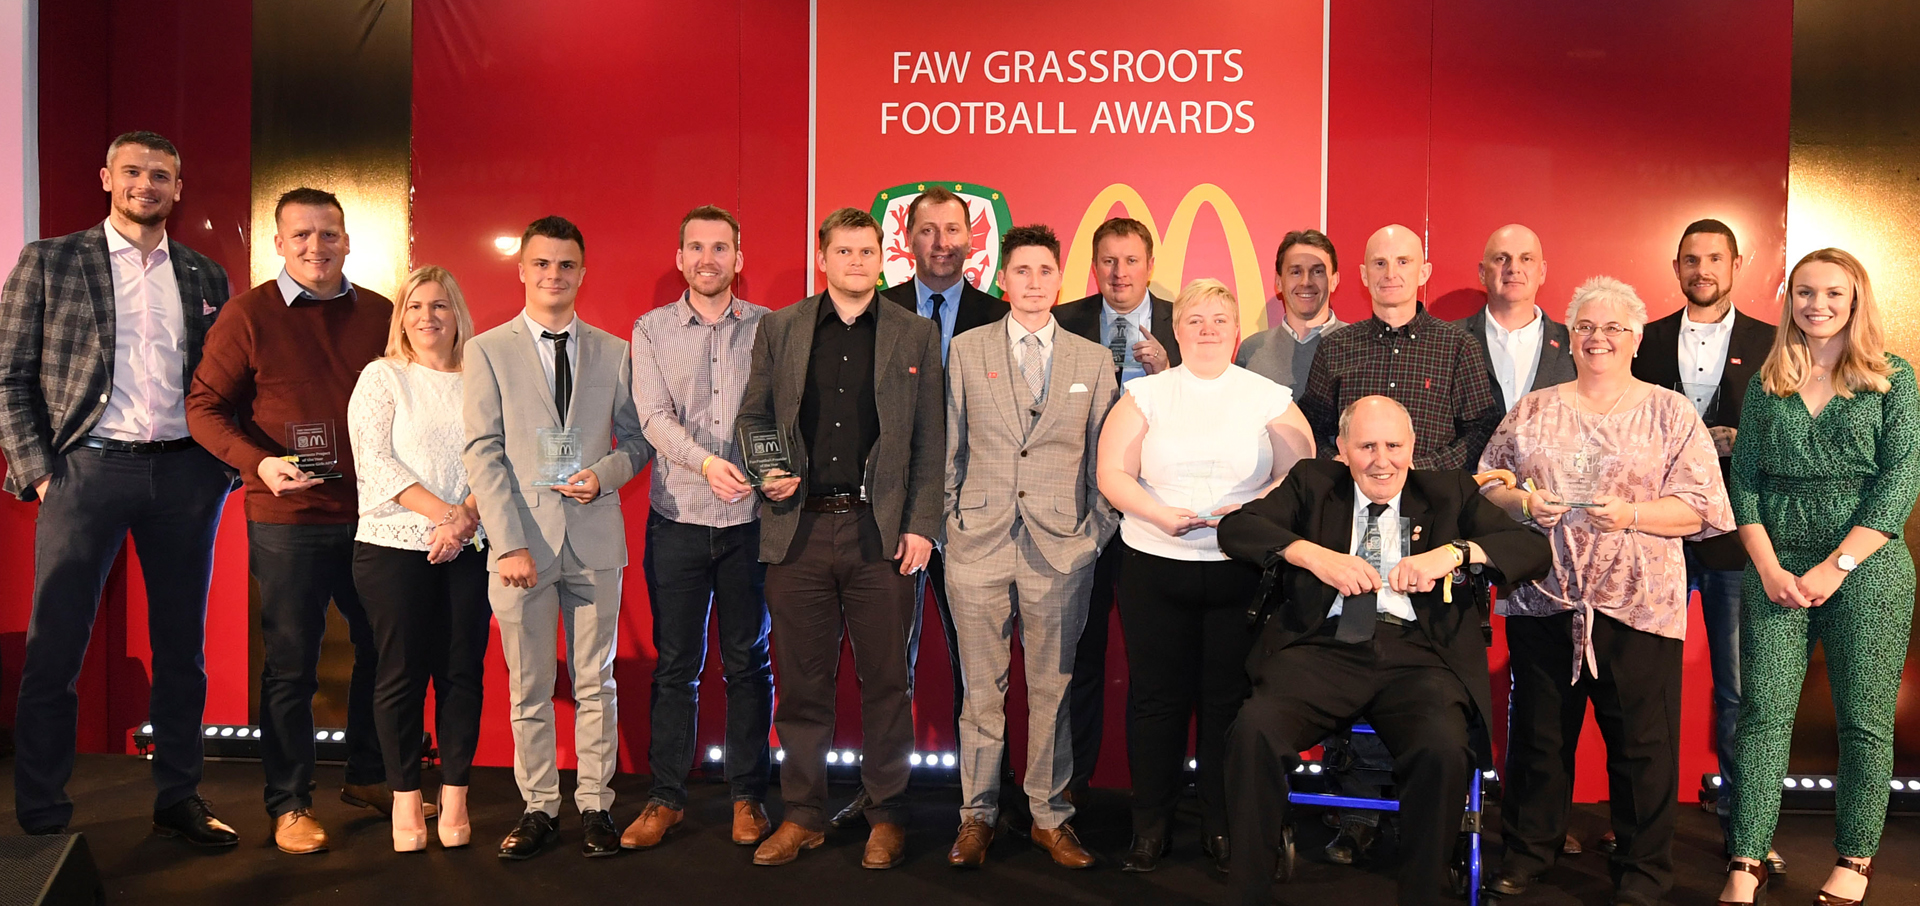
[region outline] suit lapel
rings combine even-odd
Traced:
[[[1016,379],[1021,379],[1011,357],[1010,345],[1003,323],[999,331],[990,331],[986,341],[986,349],[983,360],[988,377],[986,384],[995,409],[1000,413],[1017,445],[1024,442],[1027,433],[1024,427],[1012,383]]]
[[[900,352],[903,330],[908,322],[903,318],[897,317],[904,312],[890,312],[878,307],[874,310],[875,318],[874,385],[877,399],[883,394],[890,395],[889,376],[895,374],[894,363]],[[884,418],[889,409],[887,405],[879,405],[879,410]],[[935,323],[934,328],[937,334],[939,326]]]
[[[116,339],[116,315],[112,275],[104,231],[110,227],[103,222],[88,232],[82,242],[82,252],[79,258],[82,275],[92,309],[96,348],[111,376]]]
[[[1152,311],[1150,321],[1150,332],[1166,351],[1169,367],[1177,367],[1181,362],[1172,322],[1172,303],[1150,293]]]
[[[578,409],[584,376],[595,373],[593,369],[598,367],[598,351],[599,344],[596,330],[581,320],[576,320],[577,325],[575,339],[577,346],[576,364],[573,370],[568,407],[568,422],[571,422]]]
[[[803,300],[796,305],[797,322],[792,327],[793,333],[787,340],[798,347],[784,358],[784,378],[776,392],[776,418],[783,426],[798,431],[798,410],[806,388],[807,376],[811,358],[812,341],[818,322],[821,306],[831,304],[823,293]]]
[[[1410,555],[1425,552],[1433,547],[1436,528],[1425,523],[1429,520],[1429,503],[1421,486],[1413,481],[1411,475],[1403,488],[1400,504],[1400,516],[1408,520],[1411,536],[1408,549]]]
[[[1351,553],[1354,540],[1352,535],[1354,515],[1355,487],[1349,475],[1343,475],[1335,479],[1335,484],[1326,498],[1321,514],[1320,536],[1333,543],[1329,546],[1338,553]]]
[[[537,386],[543,391],[537,394],[549,418],[556,427],[563,424],[553,400],[553,395],[545,381],[545,368],[540,360],[539,348],[533,337],[528,332],[524,314],[517,313],[509,323],[517,339],[516,344],[524,361],[524,365],[531,369],[530,374],[540,382]]]

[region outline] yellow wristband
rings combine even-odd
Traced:
[[[699,471],[704,479],[708,465],[717,457],[717,455],[710,454],[700,463]]]
[[[1527,521],[1533,521],[1534,517],[1530,505],[1530,492],[1523,496],[1522,505],[1523,515]]]

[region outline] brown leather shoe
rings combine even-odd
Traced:
[[[659,802],[649,802],[638,817],[626,828],[620,839],[620,848],[630,850],[639,850],[651,848],[661,843],[670,830],[682,821],[685,811],[671,808]]]
[[[861,863],[862,868],[878,870],[894,868],[904,861],[906,836],[904,825],[893,822],[873,822]]]
[[[1057,864],[1070,869],[1082,869],[1094,866],[1096,859],[1084,849],[1070,825],[1064,824],[1054,829],[1043,829],[1036,826],[1029,834],[1035,845],[1046,851]]]
[[[342,802],[356,807],[373,809],[391,818],[393,797],[391,787],[383,784],[343,784],[340,797]],[[437,805],[432,802],[424,802],[424,814],[426,818],[431,819],[437,816]]]
[[[791,821],[786,821],[756,849],[753,860],[756,865],[776,866],[791,863],[804,851],[819,847],[825,840],[824,832],[809,830]]]
[[[326,831],[314,817],[311,810],[303,808],[282,814],[275,819],[273,838],[276,845],[281,851],[293,854],[305,854],[323,852],[329,848]]]
[[[731,839],[736,845],[749,846],[757,844],[767,835],[771,828],[770,821],[761,802],[750,800],[735,800],[732,806],[732,822]]]
[[[969,818],[960,826],[957,838],[948,855],[949,864],[958,868],[978,868],[983,865],[994,836],[993,825],[977,818]]]

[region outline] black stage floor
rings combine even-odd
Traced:
[[[998,840],[983,871],[960,872],[944,864],[956,822],[957,787],[915,788],[908,863],[890,871],[866,871],[858,866],[865,828],[842,831],[789,867],[753,867],[749,850],[727,840],[727,791],[720,783],[697,783],[687,821],[656,850],[591,861],[579,855],[578,816],[567,806],[561,843],[526,863],[503,863],[492,850],[522,811],[509,769],[476,769],[473,795],[474,847],[395,855],[384,818],[337,801],[340,767],[320,767],[317,811],[334,839],[331,853],[289,856],[272,847],[260,802],[261,774],[255,762],[209,763],[202,792],[243,836],[237,850],[206,852],[149,833],[151,793],[146,762],[130,756],[81,756],[70,790],[79,807],[74,830],[85,834],[105,880],[109,904],[531,903],[638,902],[717,906],[724,904],[1049,904],[1226,903],[1227,887],[1206,868],[1191,815],[1185,815],[1173,855],[1158,872],[1142,876],[1119,872],[1116,861],[1128,842],[1127,797],[1122,791],[1096,791],[1076,823],[1104,864],[1080,873],[1060,869],[1022,839]],[[1312,819],[1302,821],[1300,877],[1275,889],[1276,903],[1372,905],[1393,902],[1391,846],[1381,849],[1370,864],[1356,868],[1325,863],[1318,851],[1332,833]],[[1832,860],[1830,815],[1788,815],[1776,843],[1791,863],[1792,876],[1773,887],[1774,902],[1810,903]],[[1690,807],[1682,811],[1676,853],[1678,877],[1671,904],[1711,904],[1722,878],[1717,827],[1711,816]],[[1920,818],[1896,817],[1889,823],[1868,902],[1880,906],[1920,903]],[[1554,906],[1607,903],[1606,857],[1591,852],[1566,859],[1516,904]],[[631,821],[645,801],[646,776],[620,775],[615,822]],[[1604,831],[1604,806],[1580,806],[1575,830],[1583,840]],[[16,832],[9,783],[0,797],[4,832]],[[851,797],[852,787],[834,787],[840,802]]]

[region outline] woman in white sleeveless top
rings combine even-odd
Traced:
[[[1239,326],[1239,305],[1233,293],[1218,280],[1200,279],[1186,285],[1173,304],[1174,328],[1183,365],[1126,383],[1126,392],[1108,417],[1099,443],[1099,490],[1124,515],[1120,531],[1123,552],[1118,601],[1129,661],[1128,739],[1134,798],[1134,839],[1123,869],[1150,872],[1168,850],[1175,801],[1183,785],[1189,722],[1198,711],[1197,760],[1205,850],[1222,869],[1227,859],[1224,765],[1226,732],[1250,686],[1243,664],[1254,638],[1244,620],[1245,607],[1257,589],[1261,571],[1249,564],[1232,561],[1219,550],[1216,527],[1220,517],[1276,486],[1297,460],[1315,455],[1310,429],[1288,388],[1232,364]]]

